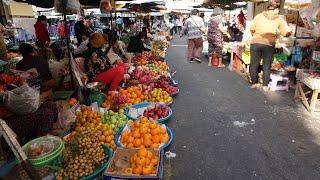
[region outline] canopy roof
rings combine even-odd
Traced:
[[[50,8],[54,7],[54,0],[15,0],[13,1],[27,3],[38,7],[45,8]],[[102,0],[79,0],[80,4],[86,6],[95,7],[99,7],[100,5],[100,1]],[[115,0],[118,1],[133,1],[131,0]]]

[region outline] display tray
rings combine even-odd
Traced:
[[[151,174],[147,176],[130,174],[126,173],[123,172],[123,168],[128,168],[129,166],[130,157],[135,153],[139,150],[138,149],[118,148],[117,148],[108,166],[103,175],[103,179],[106,180],[130,180],[135,179],[154,180],[158,180],[162,179],[163,171],[163,151],[158,149],[147,149],[153,153],[158,155],[158,157],[159,161],[156,170],[157,168],[157,173],[155,174]],[[124,167],[119,167],[119,165],[123,166]]]
[[[296,78],[301,82],[310,88],[310,89],[315,90],[320,90],[320,78],[312,77],[312,74],[309,73],[320,73],[320,71],[308,70],[298,69],[296,73]]]

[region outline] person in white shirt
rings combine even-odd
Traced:
[[[202,36],[205,32],[205,28],[203,19],[202,18],[198,16],[199,11],[196,9],[195,9],[191,11],[191,13],[190,17],[186,20],[184,25],[184,29],[187,33],[188,39],[188,52],[187,57],[190,62],[192,62],[195,60],[201,63],[201,59],[200,59],[203,47],[203,43]]]
[[[178,32],[180,36],[182,32],[182,30],[183,22],[181,18],[179,16],[176,20],[177,28],[178,26]]]

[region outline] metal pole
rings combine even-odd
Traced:
[[[69,44],[70,46],[70,35],[67,28],[67,24],[66,11],[66,0],[62,0],[63,15],[65,24],[63,25],[65,25],[65,29],[67,34],[66,35],[66,39],[67,49],[69,64],[69,68],[71,81],[71,85],[72,89],[75,89],[73,76],[73,72],[71,64],[71,54],[70,54],[71,52]]]

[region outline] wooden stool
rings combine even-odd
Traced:
[[[294,101],[302,101],[303,104],[307,109],[310,112],[320,111],[320,109],[318,108],[316,108],[316,103],[318,99],[318,94],[320,93],[320,89],[313,89],[309,88],[306,84],[305,86],[310,90],[305,92],[302,86],[302,82],[298,81],[297,81],[295,93],[294,99],[296,100]],[[312,94],[310,101],[310,105],[308,99],[306,96],[311,93],[313,93]]]
[[[268,86],[272,92],[273,91],[284,90],[288,91],[289,89],[289,79],[288,77],[284,77],[280,75],[272,74],[271,73],[270,78],[271,80]]]

